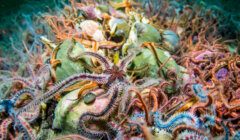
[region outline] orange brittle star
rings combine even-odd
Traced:
[[[124,8],[125,8],[125,12],[128,13],[129,13],[132,7],[135,6],[140,6],[141,4],[128,0],[124,0],[120,3],[115,3],[110,1],[110,3],[115,9]]]

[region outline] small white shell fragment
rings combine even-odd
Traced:
[[[100,28],[100,25],[96,22],[92,20],[86,20],[80,23],[80,27],[84,33],[85,33],[90,36],[92,36],[96,31],[97,30]]]
[[[86,20],[80,23],[80,27],[83,33],[85,33],[89,36],[91,37],[96,41],[104,41],[105,39],[101,29],[101,26],[99,25],[100,24],[92,20]]]

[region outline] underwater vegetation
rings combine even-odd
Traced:
[[[108,140],[132,140],[136,139],[157,140],[194,140],[231,139],[236,140],[240,139],[240,36],[238,14],[232,14],[233,10],[217,7],[223,3],[217,2],[215,6],[208,5],[207,1],[139,0],[113,0],[109,1],[95,0],[78,0],[60,1],[51,2],[51,8],[43,12],[41,7],[36,14],[19,13],[9,21],[14,28],[2,28],[7,25],[0,26],[0,109],[0,140],[16,139],[31,140],[69,140],[73,139]]]

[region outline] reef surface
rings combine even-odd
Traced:
[[[240,48],[240,15],[234,14],[236,7],[229,9],[228,2],[212,1],[213,5],[204,1],[200,1],[146,0],[139,1],[127,0],[96,1],[92,0],[84,0],[80,1],[70,0],[68,1],[54,1],[50,3],[26,2],[18,6],[26,10],[20,10],[14,14],[10,12],[8,18],[2,17],[0,40],[0,139],[49,140],[81,139],[126,140],[131,139],[162,140],[183,139],[192,140],[231,139],[236,140],[240,139],[240,111]],[[29,12],[35,8],[28,3],[40,4],[36,12]],[[2,3],[3,8],[8,3]]]

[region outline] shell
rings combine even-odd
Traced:
[[[105,39],[101,29],[102,29],[102,28],[99,23],[96,22],[92,20],[86,20],[82,22],[81,21],[80,26],[81,30],[89,36],[90,36],[96,41],[104,41]]]
[[[100,27],[99,23],[96,22],[92,20],[86,20],[80,23],[80,27],[84,33],[85,33],[90,36],[92,36],[96,31],[96,29],[97,31]]]

